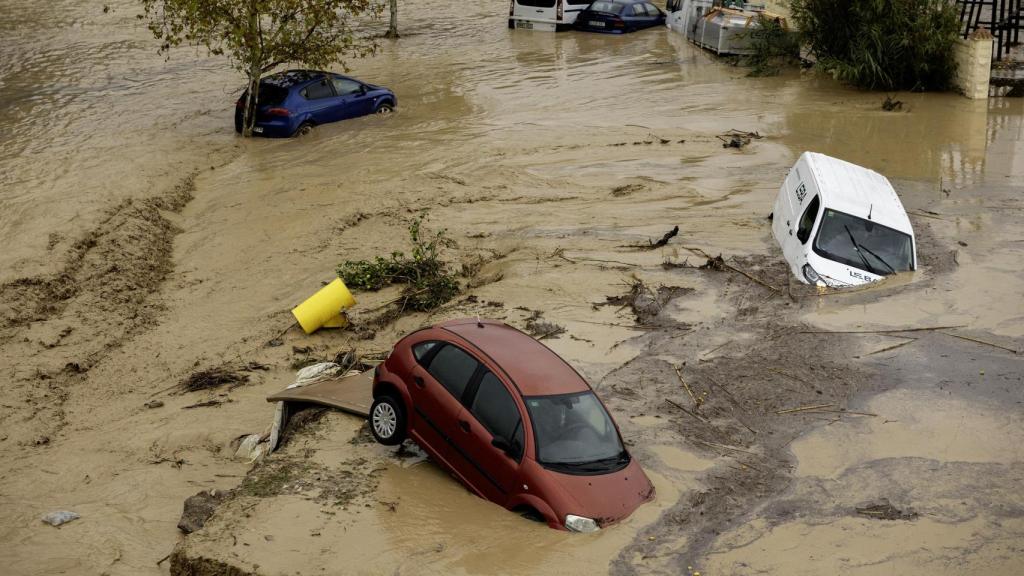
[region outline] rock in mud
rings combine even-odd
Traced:
[[[207,520],[211,517],[221,503],[231,496],[232,492],[213,489],[207,491],[202,491],[184,501],[183,513],[177,526],[184,534],[190,534],[202,528]]]
[[[71,511],[55,511],[43,516],[42,521],[52,526],[57,527],[80,518],[80,515]]]

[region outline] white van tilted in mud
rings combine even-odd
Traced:
[[[508,28],[526,29],[544,31],[557,31],[571,28],[579,13],[590,5],[591,0],[510,0]]]
[[[884,276],[916,269],[916,245],[910,221],[897,194],[888,179],[874,171],[819,153],[805,152],[790,171],[783,184],[774,205],[772,230],[794,275],[805,283],[836,287],[857,285],[879,280]]]

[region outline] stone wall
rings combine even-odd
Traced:
[[[789,19],[790,15],[789,4],[788,0],[753,0],[753,4],[764,4],[769,11]],[[790,25],[793,25],[791,21]]]
[[[993,40],[991,34],[986,29],[978,29],[967,39],[958,38],[954,50],[958,68],[955,83],[959,90],[967,97],[973,99],[988,98],[992,58],[992,50]]]

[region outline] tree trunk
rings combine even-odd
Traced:
[[[397,38],[400,36],[398,30],[398,0],[390,0],[389,6],[390,16],[390,24],[389,29],[386,35],[389,38]]]
[[[253,132],[258,104],[260,80],[263,72],[260,62],[261,56],[258,51],[253,50],[248,53],[250,58],[248,75],[248,89],[243,118],[243,129],[242,133],[244,137],[251,137]],[[255,35],[259,33],[259,14],[254,0],[250,0],[248,14],[248,25],[250,34]]]
[[[243,117],[243,131],[242,133],[244,137],[251,137],[256,116],[256,111],[258,106],[259,86],[262,73],[258,64],[250,67],[248,78],[248,88]]]

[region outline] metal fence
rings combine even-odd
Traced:
[[[993,60],[997,61],[1001,60],[1010,53],[1011,49],[1020,44],[1020,34],[1024,19],[1022,12],[1022,0],[956,0],[956,4],[960,11],[960,18],[962,25],[962,35],[966,38],[976,30],[980,28],[984,28],[990,31],[994,37],[993,48]]]

